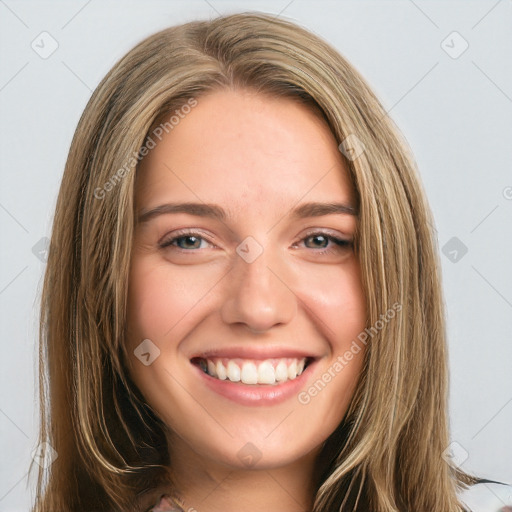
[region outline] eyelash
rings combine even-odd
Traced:
[[[346,240],[333,236],[326,232],[320,231],[314,231],[309,233],[299,241],[302,241],[319,236],[325,237],[329,241],[337,245],[339,249],[346,249],[353,246],[353,241]],[[158,246],[163,249],[173,246],[178,240],[189,237],[194,237],[208,242],[207,238],[204,237],[202,233],[198,232],[185,230],[186,231],[181,231],[171,238],[163,241]],[[337,249],[329,248],[319,248],[322,250],[315,251],[316,254],[321,255],[329,254],[335,251]],[[179,247],[175,247],[179,250],[185,252],[192,252],[200,250],[198,249],[184,249]]]

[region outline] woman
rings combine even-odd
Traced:
[[[445,511],[464,510],[457,492],[478,480],[462,471],[449,459],[446,344],[438,261],[431,216],[410,154],[384,110],[358,73],[330,46],[294,24],[262,14],[238,14],[166,29],[142,42],[113,67],[92,96],[75,133],[58,199],[43,295],[41,341],[42,439],[59,453],[47,472],[40,471],[36,511],[182,510]]]

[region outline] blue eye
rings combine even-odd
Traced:
[[[304,242],[305,249],[315,249],[314,254],[321,255],[344,250],[351,248],[353,245],[353,241],[338,238],[323,232],[314,232],[301,239],[300,242]],[[206,248],[205,245],[210,243],[200,233],[194,232],[180,232],[175,236],[160,243],[159,246],[162,249],[170,247],[174,247],[180,250],[193,252],[197,250]]]
[[[188,234],[183,234],[164,241],[160,244],[160,248],[165,248],[171,246],[175,246],[180,249],[187,250],[201,249],[201,243],[206,240],[196,233],[186,233]]]
[[[307,248],[318,249],[325,249],[318,252],[319,254],[323,254],[342,249],[352,247],[352,242],[350,241],[341,239],[325,233],[320,232],[318,233],[314,233],[309,235],[303,239]],[[308,245],[308,241],[313,241],[313,245]],[[335,247],[331,247],[334,243]]]

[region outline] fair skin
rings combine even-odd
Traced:
[[[198,98],[198,104],[143,159],[136,182],[136,212],[140,219],[136,227],[130,272],[128,312],[128,347],[130,375],[146,399],[168,427],[171,468],[179,492],[187,506],[202,512],[303,511],[311,509],[315,460],[324,441],[340,423],[350,403],[363,363],[362,349],[334,373],[334,365],[365,326],[366,310],[358,260],[350,243],[336,243],[332,238],[352,242],[356,227],[355,196],[343,158],[327,125],[306,107],[288,99],[270,97],[245,90],[221,90]],[[275,384],[261,382],[261,367],[257,383],[234,382],[204,373],[209,364],[236,364],[243,372],[269,359],[271,378],[279,374],[278,365],[288,365],[283,378]],[[216,205],[226,212],[222,219],[200,212],[148,212],[168,203],[194,203]],[[139,344],[147,338],[161,351],[148,366],[132,354]],[[297,208],[312,202],[344,204],[346,208],[328,212],[302,211],[303,216],[293,215]],[[286,371],[306,358],[307,367],[299,377],[286,380]],[[307,393],[312,385],[326,374],[332,376],[320,391]]]

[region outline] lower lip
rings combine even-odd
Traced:
[[[259,384],[261,385],[247,385],[240,382],[236,383],[228,380],[222,380],[212,377],[196,365],[193,365],[200,377],[209,388],[216,393],[232,401],[242,405],[257,406],[264,406],[280,404],[293,397],[297,396],[311,374],[316,361],[312,361],[299,377],[279,384],[271,385]]]

